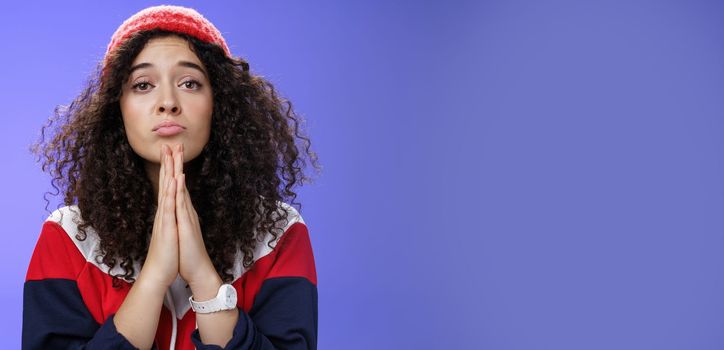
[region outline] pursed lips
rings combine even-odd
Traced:
[[[156,131],[161,128],[168,127],[179,127],[185,129],[183,126],[175,122],[167,120],[164,121],[158,124],[154,127],[152,131]]]

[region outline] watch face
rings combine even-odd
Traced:
[[[231,307],[235,307],[237,302],[237,295],[236,291],[234,287],[230,285],[227,285],[225,289],[225,296],[224,300],[225,306],[231,308]]]

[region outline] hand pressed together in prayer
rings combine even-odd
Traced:
[[[196,300],[203,300],[210,299],[215,296],[222,281],[215,269],[205,247],[197,213],[193,206],[186,184],[183,168],[183,143],[172,146],[164,144],[161,149],[161,163],[159,177],[159,193],[158,207],[151,242],[147,259],[154,258],[158,255],[162,266],[155,266],[151,269],[158,268],[159,280],[167,286],[174,282],[178,273],[189,285]]]

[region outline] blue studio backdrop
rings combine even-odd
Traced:
[[[175,4],[197,8],[222,31],[233,53],[249,60],[253,72],[268,78],[302,115],[323,169],[315,182],[299,189],[302,215],[309,228],[319,277],[319,349],[698,349],[724,349],[724,42],[724,2],[699,0],[539,1],[180,1]],[[20,1],[0,4],[0,67],[2,104],[0,205],[4,226],[0,255],[3,348],[19,349],[22,313],[22,288],[30,255],[47,212],[42,194],[53,189],[28,149],[57,105],[69,103],[79,92],[119,24],[132,13],[158,2]],[[51,197],[51,211],[61,198]]]

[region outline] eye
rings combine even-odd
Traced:
[[[190,80],[183,82],[181,85],[187,88],[197,90],[195,89],[199,89],[202,86],[198,81],[194,80]]]
[[[147,88],[150,86],[152,86],[149,82],[145,81],[141,81],[133,85],[132,88],[133,90],[144,91],[148,90]]]

